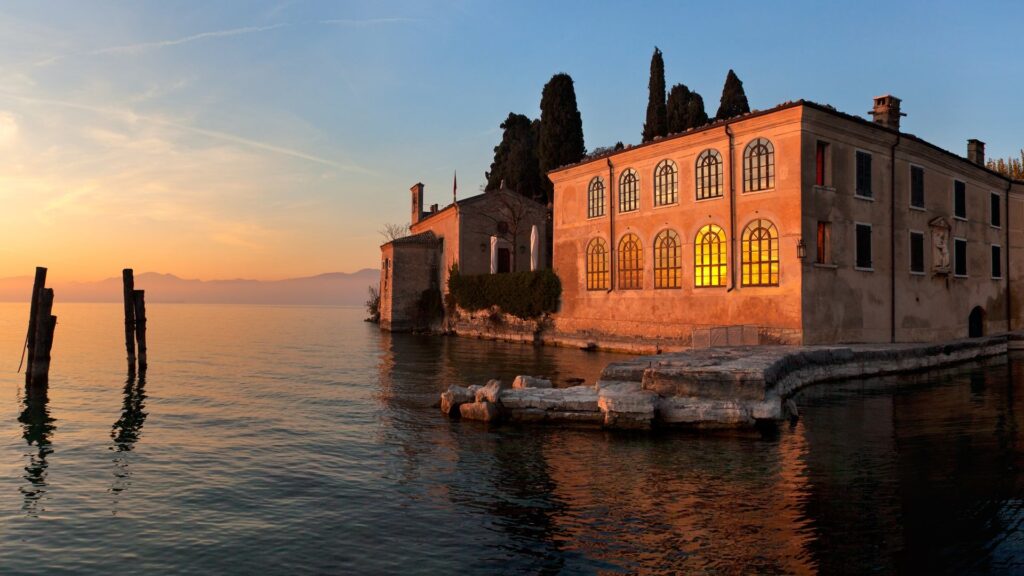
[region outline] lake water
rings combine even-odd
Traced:
[[[1006,359],[930,374],[810,388],[798,397],[802,419],[775,434],[615,433],[581,429],[496,427],[446,420],[433,405],[443,387],[524,373],[593,380],[613,355],[470,340],[382,334],[353,308],[149,305],[150,366],[145,382],[125,384],[122,307],[109,304],[60,304],[48,395],[27,395],[17,370],[28,305],[0,304],[0,556],[0,574],[111,573],[322,574],[867,573],[1020,573],[1024,568],[1022,457],[1024,453],[1024,359]]]

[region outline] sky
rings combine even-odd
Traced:
[[[409,222],[409,186],[424,182],[427,204],[450,202],[455,170],[460,198],[479,192],[500,136],[499,125],[511,111],[537,118],[542,87],[558,71],[573,76],[587,148],[639,142],[645,114],[650,57],[655,45],[664,52],[667,84],[683,83],[703,95],[709,115],[714,115],[727,70],[735,69],[755,110],[802,98],[833,105],[841,111],[866,116],[873,96],[891,93],[903,99],[903,129],[962,155],[969,137],[985,140],[989,157],[1015,156],[1024,145],[1024,76],[1021,72],[1023,2],[620,2],[372,1],[170,1],[132,2],[7,0],[0,5],[0,277],[30,275],[36,265],[49,266],[51,278],[87,281],[116,276],[125,267],[203,279],[277,279],[378,267],[382,224]]]

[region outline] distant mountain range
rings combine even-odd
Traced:
[[[135,288],[145,290],[147,303],[211,303],[317,305],[363,305],[367,299],[367,286],[376,286],[379,280],[379,270],[364,269],[351,273],[328,273],[310,277],[270,281],[262,281],[241,279],[206,281],[180,278],[171,274],[145,273],[135,275]],[[122,302],[122,279],[118,277],[94,282],[47,283],[55,290],[55,297],[58,302]],[[0,278],[0,301],[27,301],[31,292],[33,277]]]

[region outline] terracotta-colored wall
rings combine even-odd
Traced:
[[[808,107],[804,115],[803,207],[809,258],[804,263],[804,334],[806,343],[857,342],[889,342],[892,337],[892,283],[895,278],[895,337],[898,342],[915,342],[967,337],[967,317],[976,305],[986,310],[986,334],[1005,330],[1006,279],[991,279],[991,244],[1006,246],[1005,181],[991,174],[912,139],[902,138],[896,150],[895,181],[895,212],[892,208],[891,149],[897,135]],[[948,247],[952,255],[953,236],[968,239],[968,278],[933,274],[932,242],[930,222],[941,215],[952,225]],[[858,149],[872,153],[872,201],[855,197],[855,154]],[[872,224],[872,271],[855,270],[855,223]],[[815,265],[817,222],[831,221],[833,266]],[[815,151],[818,140],[829,142],[830,186],[815,186]],[[910,273],[910,230],[924,233],[924,275]],[[911,164],[924,170],[925,209],[910,208]],[[966,182],[967,221],[953,218],[953,180]],[[1002,194],[1002,228],[989,226],[990,192]],[[895,277],[890,231],[895,230]]]
[[[443,257],[437,262],[438,284],[443,293],[447,291],[447,285],[448,273],[452,264],[458,261],[460,246],[459,224],[456,210],[452,208],[447,208],[435,214],[427,213],[418,223],[411,226],[410,231],[414,234],[429,231],[433,232],[440,244],[436,249],[439,253],[443,253]],[[429,286],[421,286],[420,291],[425,289]]]
[[[606,157],[550,174],[554,187],[554,268],[563,283],[562,305],[554,321],[559,332],[690,340],[694,330],[732,325],[757,326],[764,340],[799,341],[801,328],[801,272],[797,249],[801,226],[800,211],[801,107],[793,107],[776,113],[737,120],[730,124],[735,137],[732,158],[735,165],[730,169],[729,138],[720,126],[620,152],[610,157],[614,167],[613,185],[609,194],[609,170]],[[643,290],[620,290],[616,285],[615,258],[611,260],[613,288],[610,292],[586,290],[585,249],[591,238],[602,237],[613,254],[623,234],[636,233],[642,241],[644,262]],[[780,241],[780,285],[771,287],[741,287],[738,252],[741,232],[752,219],[767,218],[778,228]],[[694,287],[694,241],[700,227],[711,222],[723,228],[727,233],[729,265],[735,272],[735,285],[727,281],[727,287]],[[742,157],[748,143],[759,136],[771,140],[775,150],[775,187],[769,191],[744,193],[742,182]],[[664,228],[675,229],[682,243],[682,287],[678,289],[654,289],[653,239]],[[695,197],[695,161],[706,148],[716,148],[723,158],[724,196],[698,201]],[[675,161],[678,169],[678,204],[654,207],[654,168],[665,157]],[[640,205],[636,212],[618,213],[618,177],[629,167],[639,173]],[[594,175],[605,179],[607,204],[604,217],[587,218],[587,187]],[[735,231],[730,224],[730,176],[735,176]],[[610,218],[614,217],[614,238],[609,237]]]

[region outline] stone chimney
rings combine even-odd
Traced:
[[[976,139],[969,139],[967,142],[967,159],[980,166],[985,166],[985,143]]]
[[[882,95],[874,98],[874,106],[871,112],[873,117],[874,122],[890,129],[899,130],[900,126],[900,117],[907,115],[900,112],[900,99],[891,95]]]
[[[410,188],[412,200],[411,215],[411,224],[414,225],[419,222],[423,215],[423,209],[424,187],[423,183],[417,183]]]

